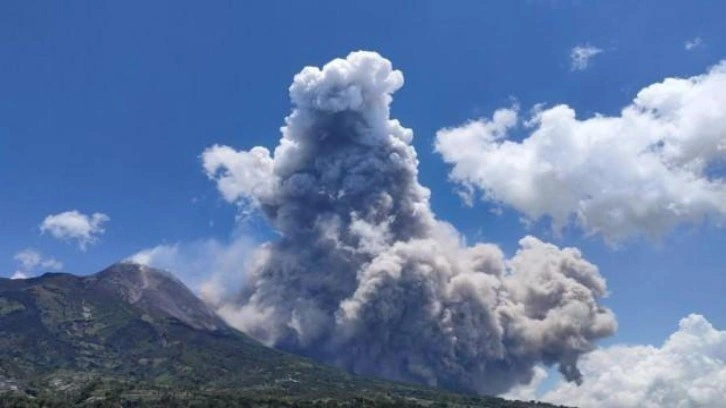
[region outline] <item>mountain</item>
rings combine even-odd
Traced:
[[[266,347],[229,326],[177,279],[168,273],[137,264],[126,262],[116,264],[94,275],[78,276],[62,273],[49,273],[36,278],[21,280],[0,279],[0,407],[10,403],[20,406],[63,406],[70,405],[111,406],[120,401],[149,406],[304,406],[308,404],[329,404],[321,406],[410,406],[429,405],[434,402],[448,406],[477,406],[510,407],[547,406],[543,404],[506,401],[502,399],[457,395],[430,388],[354,376],[337,369]]]

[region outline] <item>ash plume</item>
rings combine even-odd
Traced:
[[[556,247],[531,236],[524,237],[516,254],[508,260],[497,246],[481,242],[469,247],[453,226],[436,218],[429,205],[430,191],[418,183],[418,157],[411,143],[413,133],[388,115],[393,93],[403,85],[403,74],[375,52],[356,52],[318,68],[309,66],[296,75],[289,91],[294,107],[281,130],[283,135],[273,154],[263,146],[240,152],[226,146],[211,146],[202,155],[205,170],[226,200],[257,208],[281,237],[258,248],[248,274],[248,283],[239,297],[218,310],[230,323],[267,344],[346,368],[354,372],[481,393],[502,393],[517,384],[530,382],[537,364],[556,365],[569,381],[582,381],[576,365],[579,356],[592,350],[596,340],[614,333],[616,322],[612,312],[597,303],[606,293],[606,284],[595,266],[585,260],[577,249]]]

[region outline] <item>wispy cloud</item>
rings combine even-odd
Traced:
[[[131,261],[172,272],[208,303],[216,306],[225,302],[242,288],[246,279],[245,270],[252,257],[253,250],[256,244],[253,239],[245,235],[238,235],[227,241],[221,241],[214,239],[205,239],[189,242],[183,242],[171,244],[163,244],[140,251],[127,259]]]
[[[704,46],[704,43],[701,37],[695,37],[695,38],[688,40],[684,42],[684,46],[685,50],[690,51],[694,49],[699,48]]]
[[[587,69],[590,65],[592,59],[599,54],[603,52],[603,50],[597,47],[590,45],[580,45],[582,46],[577,46],[571,49],[570,53],[571,67],[571,71],[581,71]]]
[[[40,252],[31,248],[27,248],[15,254],[14,258],[19,264],[18,268],[11,277],[11,279],[24,279],[29,277],[40,271],[57,271],[63,269],[63,263],[52,257],[46,257]]]

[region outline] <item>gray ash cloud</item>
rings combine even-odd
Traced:
[[[585,260],[577,249],[556,247],[531,236],[524,237],[515,255],[508,259],[496,245],[483,243],[468,246],[453,226],[436,218],[429,205],[430,191],[418,183],[418,157],[411,143],[413,132],[388,115],[393,93],[403,85],[403,74],[375,52],[356,52],[318,68],[308,67],[296,75],[289,91],[294,108],[282,129],[282,138],[273,153],[261,146],[242,152],[226,146],[212,146],[202,154],[205,170],[227,200],[258,209],[280,237],[259,247],[249,267],[247,284],[238,297],[218,309],[227,321],[267,344],[346,368],[354,372],[484,393],[500,393],[531,379],[536,364],[557,365],[568,380],[582,381],[576,365],[578,358],[594,348],[595,341],[612,334],[617,326],[613,314],[597,302],[606,294],[606,284],[595,266]]]

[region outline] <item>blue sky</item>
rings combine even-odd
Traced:
[[[599,113],[615,116],[643,87],[667,78],[700,75],[726,56],[723,22],[726,5],[715,2],[544,1],[500,2],[371,1],[354,3],[269,1],[252,4],[240,2],[81,2],[47,3],[9,0],[0,5],[0,275],[9,276],[19,267],[14,255],[28,247],[63,262],[66,272],[89,274],[117,260],[159,244],[211,239],[227,241],[239,227],[235,221],[236,208],[224,202],[202,169],[200,153],[215,143],[246,149],[258,145],[274,148],[280,136],[279,129],[290,109],[287,89],[294,74],[307,65],[319,65],[358,49],[376,50],[405,74],[405,85],[395,96],[391,114],[414,131],[421,183],[432,190],[432,209],[441,218],[454,224],[471,241],[497,242],[510,255],[523,235],[532,234],[561,246],[578,246],[608,281],[610,296],[605,302],[618,316],[619,332],[603,343],[658,343],[675,330],[678,320],[692,312],[702,314],[716,327],[726,327],[726,261],[724,232],[713,222],[681,225],[655,242],[636,236],[615,248],[571,225],[558,237],[546,221],[527,226],[520,221],[522,214],[505,204],[501,215],[491,213],[492,204],[479,201],[465,207],[447,178],[451,167],[433,150],[437,130],[491,115],[495,109],[517,103],[524,110],[538,103],[565,103],[576,109],[580,118]],[[38,228],[47,216],[71,210],[109,215],[103,234],[83,252],[76,243],[56,239]],[[574,47],[587,45],[602,49],[583,70],[571,70],[570,52]],[[245,224],[244,232],[260,239],[272,236],[261,221]],[[702,43],[686,51],[685,42],[698,38]]]

